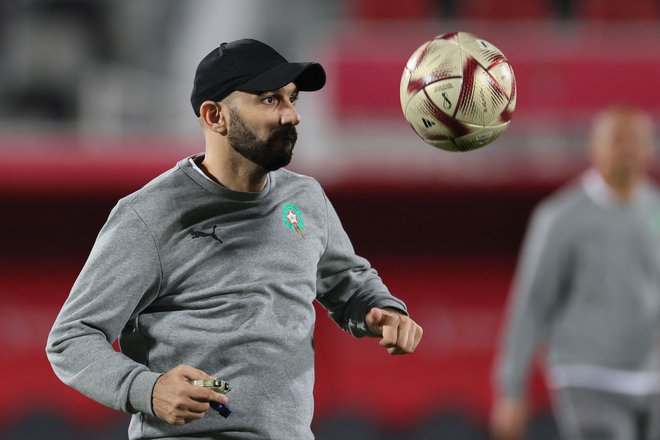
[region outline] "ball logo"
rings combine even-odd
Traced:
[[[491,46],[488,42],[481,39],[480,39],[476,41],[478,42],[478,44],[484,49],[490,49],[491,47]]]
[[[282,218],[285,225],[290,229],[296,232],[298,236],[304,240],[305,238],[304,233],[303,235],[304,222],[300,211],[296,205],[292,203],[287,203],[282,209]]]
[[[451,109],[452,105],[452,104],[448,97],[446,92],[442,92],[441,96],[443,97],[443,107],[446,109]]]

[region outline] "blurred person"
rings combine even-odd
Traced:
[[[507,320],[496,365],[495,400],[491,415],[491,430],[496,440],[515,440],[523,438],[530,413],[526,392],[530,366],[539,342],[547,341],[546,369],[556,422],[563,440],[585,439],[626,440],[659,438],[659,406],[660,386],[658,370],[658,328],[660,313],[660,191],[644,176],[652,158],[653,131],[651,117],[633,107],[618,105],[607,108],[595,118],[590,138],[590,147],[593,166],[578,179],[545,200],[535,209],[523,246],[507,311]]]
[[[130,439],[173,438],[218,439],[312,439],[314,360],[313,335],[315,317],[313,301],[318,300],[340,327],[357,337],[377,337],[390,354],[413,353],[421,338],[423,330],[407,314],[405,303],[391,295],[367,260],[357,256],[332,207],[317,180],[281,169],[290,162],[301,118],[295,106],[299,91],[318,91],[325,83],[325,71],[319,63],[290,63],[272,48],[254,39],[224,43],[198,63],[191,100],[205,137],[205,153],[186,158],[136,192],[117,202],[48,337],[47,354],[56,374],[65,383],[102,404],[134,414],[129,427]],[[212,402],[227,404],[227,396],[191,384],[187,380],[217,378],[230,382],[232,416],[204,415]],[[119,337],[121,352],[116,352],[111,345]]]

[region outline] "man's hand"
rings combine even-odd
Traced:
[[[193,385],[187,381],[194,379],[216,379],[202,371],[186,365],[180,365],[159,377],[154,386],[152,393],[152,404],[155,415],[168,423],[174,425],[182,425],[197,419],[201,419],[210,406],[210,400],[223,404],[227,404],[228,400],[227,396],[207,388]]]
[[[423,333],[422,328],[408,316],[392,309],[388,309],[372,308],[366,316],[365,320],[369,330],[382,336],[379,345],[386,347],[389,354],[406,354],[414,352],[420,341]]]
[[[503,398],[496,401],[491,412],[490,423],[493,439],[498,440],[521,440],[525,433],[529,415],[528,403],[523,399],[517,399]]]

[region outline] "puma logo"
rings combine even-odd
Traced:
[[[193,230],[191,231],[191,235],[192,239],[198,238],[201,237],[209,237],[221,243],[223,242],[215,233],[217,226],[218,225],[214,225],[211,233],[206,232],[197,230]]]

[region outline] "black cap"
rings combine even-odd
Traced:
[[[191,98],[191,103],[196,115],[200,116],[199,109],[202,103],[207,100],[220,101],[234,91],[262,92],[278,89],[293,81],[300,91],[315,91],[320,89],[324,86],[326,79],[325,71],[319,63],[310,62],[298,63],[290,63],[274,49],[259,41],[252,39],[243,39],[232,42],[223,43],[202,59],[196,70]]]

